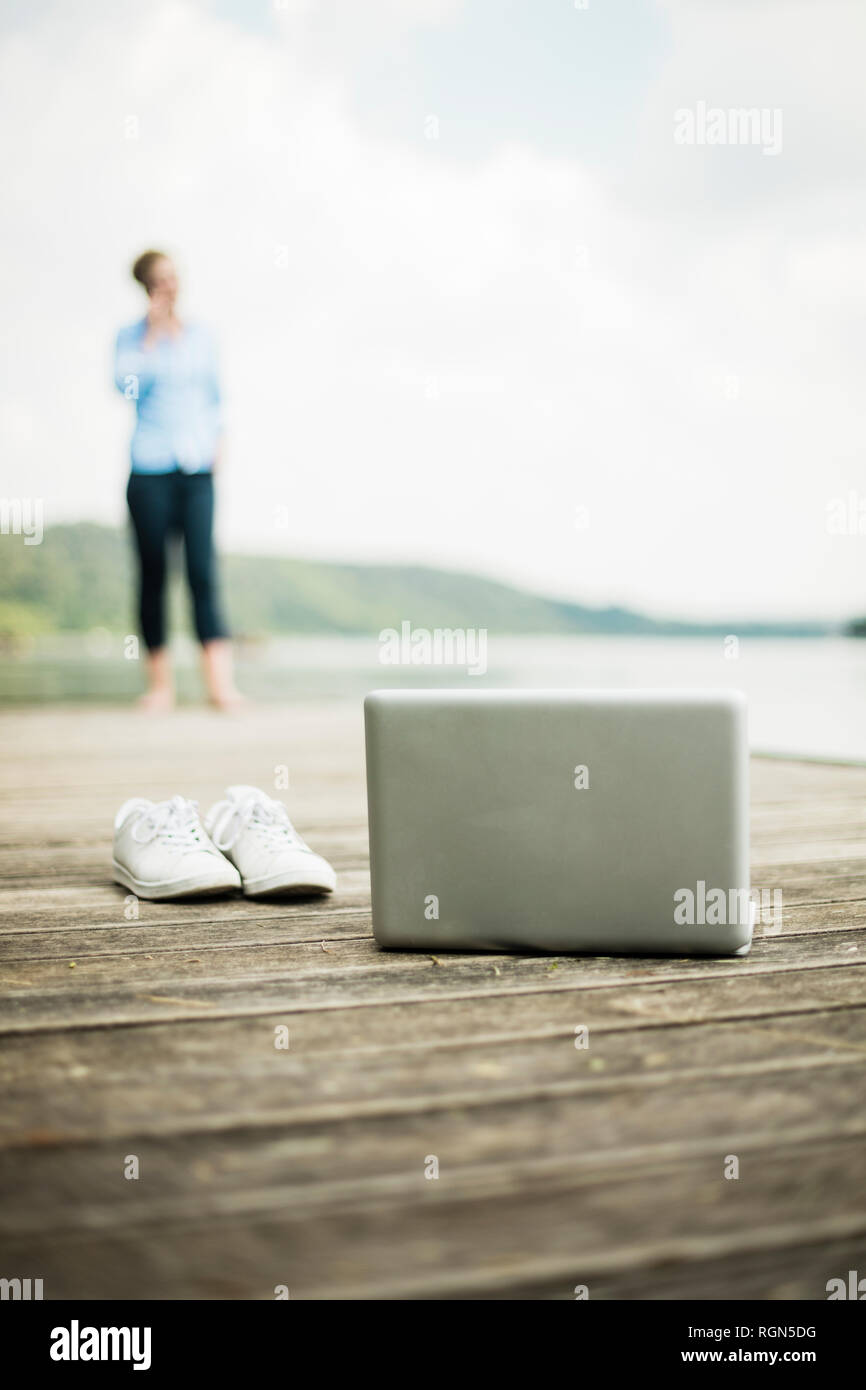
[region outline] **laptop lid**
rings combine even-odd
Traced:
[[[368,799],[374,934],[382,946],[431,950],[527,949],[548,952],[714,954],[745,953],[751,941],[748,846],[748,759],[745,697],[733,691],[668,691],[382,690],[365,700]]]

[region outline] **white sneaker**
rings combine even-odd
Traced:
[[[128,888],[140,898],[154,900],[223,893],[240,887],[240,875],[213,844],[201,824],[196,803],[176,796],[159,804],[143,798],[133,798],[124,803],[115,817],[113,879]]]
[[[253,786],[234,786],[227,789],[225,798],[212,807],[205,820],[205,825],[215,844],[237,868],[241,875],[243,891],[247,896],[294,895],[332,892],[337,884],[333,867],[309,848],[293,827],[284,805]]]

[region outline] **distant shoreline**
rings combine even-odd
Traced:
[[[866,637],[866,620],[833,623],[813,621],[696,621],[654,618],[628,608],[612,606],[598,608],[537,594],[482,576],[420,566],[342,563],[269,555],[255,556],[227,553],[221,559],[222,584],[233,632],[248,643],[281,636],[371,637],[407,622],[425,629],[487,630],[500,636],[609,636],[681,638],[811,638],[849,635]],[[18,535],[3,536],[0,572],[0,643],[9,652],[33,638],[104,630],[112,635],[136,632],[131,549],[124,529],[83,522],[46,528],[41,545],[25,545]],[[173,593],[174,631],[184,630],[185,608]]]

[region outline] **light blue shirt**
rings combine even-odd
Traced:
[[[221,401],[214,343],[208,330],[201,325],[186,324],[177,338],[162,338],[146,352],[142,346],[147,326],[146,319],[120,330],[116,341],[115,380],[118,389],[136,404],[136,423],[130,447],[133,473],[166,473],[178,468],[191,472],[211,469],[221,431]]]

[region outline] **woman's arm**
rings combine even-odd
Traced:
[[[208,364],[207,381],[217,428],[217,436],[212,467],[214,472],[221,467],[225,459],[224,444],[225,435],[224,431],[223,402],[220,380],[218,356],[213,338],[208,334]]]
[[[142,392],[142,386],[146,387],[154,377],[152,359],[144,349],[137,329],[122,329],[117,336],[115,352],[114,378],[117,389],[128,399],[137,400]]]
[[[117,340],[115,359],[115,385],[129,399],[137,399],[144,388],[152,381],[155,374],[154,369],[153,349],[162,338],[176,337],[182,328],[174,313],[170,298],[166,293],[155,290],[149,299],[149,304],[143,332],[140,324],[120,330]]]

